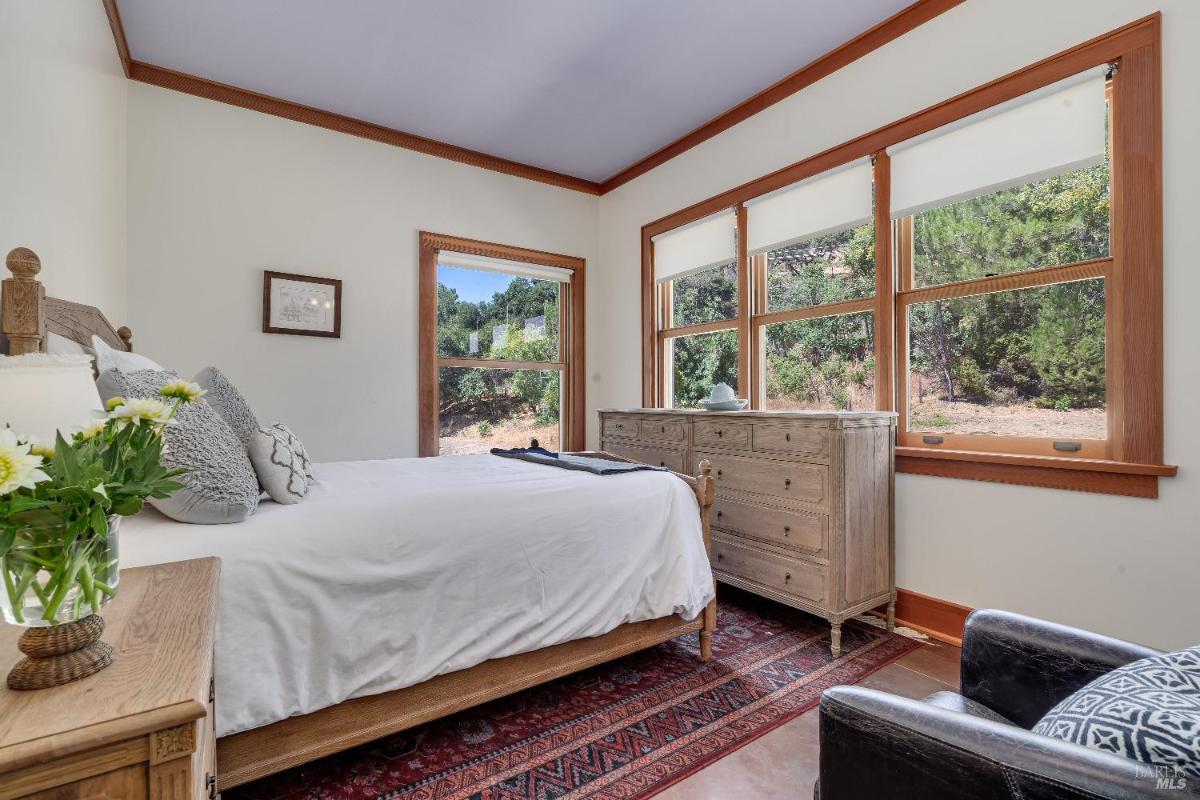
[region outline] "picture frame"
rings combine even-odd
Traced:
[[[264,270],[263,289],[263,333],[270,333],[340,338],[342,280],[336,279]]]

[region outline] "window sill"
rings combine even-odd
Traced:
[[[947,450],[900,446],[896,448],[896,471],[902,473],[985,481],[1156,499],[1158,495],[1158,478],[1175,476],[1176,466],[1132,463],[1102,460]]]

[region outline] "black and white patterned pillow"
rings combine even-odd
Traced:
[[[1200,645],[1187,649],[1139,660],[1101,676],[1055,706],[1033,728],[1034,732],[1123,756],[1143,763],[1172,768],[1184,775],[1200,779]]]
[[[303,446],[295,435],[282,423],[274,423],[258,429],[251,438],[248,453],[260,483],[272,499],[283,504],[299,503],[307,493],[309,480],[306,470],[309,462]]]

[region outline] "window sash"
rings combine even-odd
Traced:
[[[1114,336],[1112,311],[1113,257],[1098,259],[934,286],[897,291],[895,302],[895,350],[897,382],[897,445],[932,450],[956,450],[1096,459],[1107,459],[1112,457],[1113,420],[1111,411],[1113,399],[1112,350],[1110,344]],[[909,428],[909,349],[908,310],[911,305],[1056,285],[1097,278],[1105,279],[1106,433],[1104,439],[1079,439],[1062,436],[1030,437],[978,434],[955,434]],[[898,267],[902,280],[907,271],[911,287],[911,249],[898,249]],[[1076,452],[1061,452],[1054,449],[1054,442],[1074,442],[1081,446]],[[897,223],[897,240],[905,242],[902,220]],[[927,436],[940,437],[940,442],[926,441]],[[907,217],[908,225],[911,234],[911,217]]]

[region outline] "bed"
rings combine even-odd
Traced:
[[[687,634],[699,633],[699,657],[709,659],[716,616],[708,518],[714,491],[706,466],[697,477],[654,471],[602,477],[486,455],[317,464],[317,481],[303,503],[289,506],[265,502],[247,522],[222,526],[183,525],[151,511],[124,521],[121,531],[122,567],[217,555],[223,561],[216,663],[219,788],[228,788]],[[33,252],[19,248],[6,260],[13,277],[3,284],[3,329],[10,354],[39,351],[48,331],[83,344],[96,334],[113,346],[132,350],[129,329],[115,330],[95,307],[46,297],[37,278],[41,266]]]

